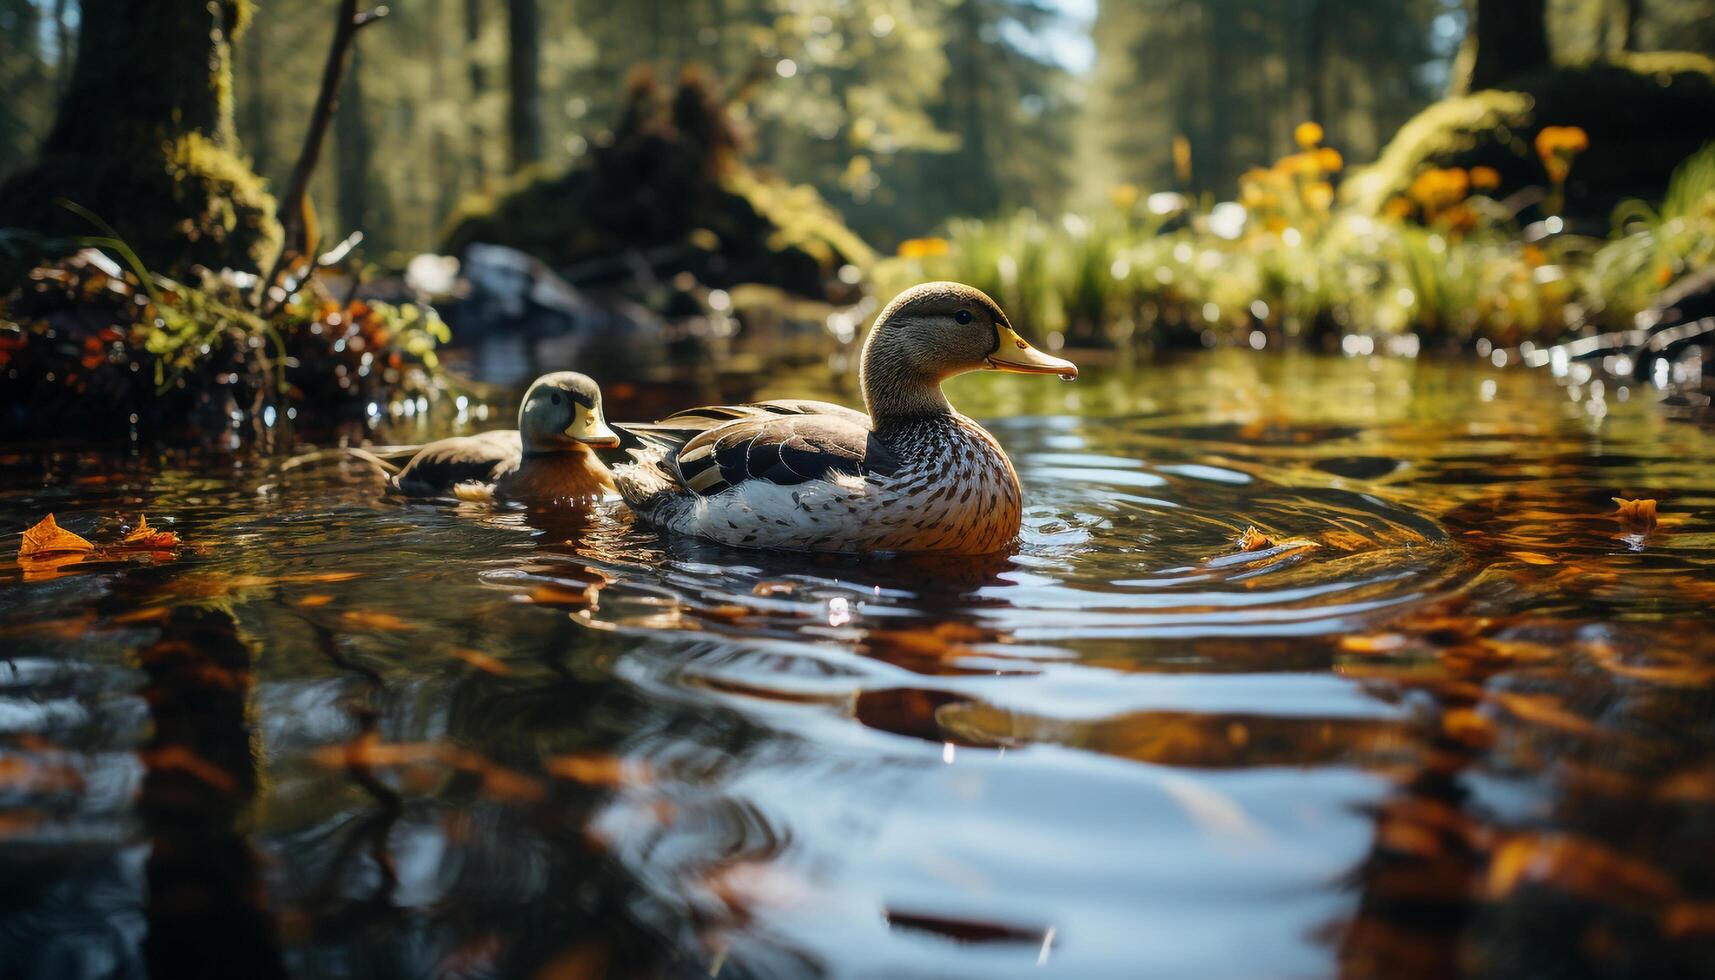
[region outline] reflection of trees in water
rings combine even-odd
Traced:
[[[11,913],[0,907],[0,969],[8,977],[147,976],[181,978],[284,977],[279,945],[264,893],[260,864],[245,828],[261,779],[249,710],[256,654],[230,612],[218,606],[157,606],[177,575],[169,565],[129,569],[113,578],[110,593],[95,604],[98,617],[115,617],[156,634],[133,653],[145,680],[140,694],[152,732],[138,753],[144,771],[135,809],[142,835],[141,848],[117,847],[93,856],[44,847],[42,863],[21,875],[8,875],[7,891],[23,900]]]
[[[1439,628],[1434,657],[1444,673],[1413,668],[1415,676],[1375,674],[1377,684],[1429,698],[1430,711],[1412,762],[1394,772],[1395,791],[1377,805],[1375,840],[1351,879],[1360,896],[1352,920],[1337,929],[1342,974],[1356,977],[1441,977],[1459,975],[1684,976],[1711,960],[1711,936],[1688,914],[1715,875],[1715,854],[1701,844],[1715,828],[1715,786],[1707,772],[1715,751],[1715,691],[1680,683],[1701,677],[1715,651],[1706,640],[1689,641],[1673,628],[1482,618],[1461,603],[1427,613],[1407,629]],[[1670,652],[1689,643],[1699,652],[1687,661]]]
[[[514,650],[540,650],[542,660],[524,677],[452,673],[436,679],[420,668],[367,686],[361,698],[387,742],[431,741],[460,758],[425,787],[412,771],[379,778],[401,802],[395,812],[381,792],[370,812],[346,810],[271,842],[283,857],[281,891],[304,935],[292,956],[302,969],[364,973],[375,963],[416,972],[487,968],[504,975],[528,975],[555,965],[634,975],[704,971],[722,951],[711,943],[745,914],[741,907],[698,899],[699,884],[727,862],[778,859],[785,842],[759,811],[721,789],[769,734],[731,710],[652,696],[613,677],[613,661],[627,646],[561,618],[553,621],[549,629],[508,635]],[[541,778],[545,760],[565,755],[618,758],[663,778],[632,787]],[[790,951],[760,945],[727,957],[727,972],[815,972],[812,965]],[[362,767],[351,767],[360,780],[377,778]]]

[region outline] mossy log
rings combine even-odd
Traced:
[[[95,230],[55,202],[63,199],[80,205],[109,221],[152,269],[181,275],[193,265],[258,270],[277,248],[280,234],[271,196],[245,160],[237,155],[232,119],[230,44],[249,12],[248,0],[155,0],[84,0],[76,67],[38,160],[0,184],[0,227],[24,228],[53,237],[87,235]],[[0,288],[17,280],[33,256],[0,266]]]
[[[1428,167],[1492,167],[1502,176],[1497,198],[1548,182],[1534,148],[1535,135],[1546,126],[1577,126],[1588,134],[1590,146],[1573,164],[1565,201],[1567,216],[1595,225],[1605,222],[1615,205],[1627,198],[1659,199],[1675,166],[1715,137],[1715,61],[1698,54],[1655,53],[1624,56],[1620,61],[1556,68],[1514,79],[1503,89],[1483,91],[1435,103],[1402,127],[1375,165],[1353,173],[1344,190],[1347,200],[1363,213],[1378,214],[1392,197],[1404,194],[1415,176]]]

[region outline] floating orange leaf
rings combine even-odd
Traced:
[[[1521,836],[1505,842],[1496,852],[1489,867],[1485,892],[1492,899],[1504,898],[1525,884],[1548,885],[1578,896],[1605,901],[1621,896],[1637,899],[1659,901],[1669,900],[1677,893],[1672,880],[1651,866],[1595,842],[1568,835]]]
[[[57,523],[51,512],[37,524],[24,532],[18,554],[20,560],[56,555],[91,552],[96,549],[92,543],[78,535],[62,528]]]
[[[1250,552],[1266,550],[1275,546],[1275,541],[1254,526],[1248,526],[1237,541],[1237,546],[1241,551]]]
[[[456,648],[451,651],[452,655],[479,670],[498,676],[504,676],[510,674],[510,669],[503,663],[495,658],[474,649],[462,648]]]
[[[555,583],[544,583],[531,590],[528,597],[533,604],[564,607],[575,607],[588,606],[596,601],[597,593],[594,587],[573,588]]]
[[[178,547],[182,542],[175,531],[160,531],[150,526],[145,515],[140,514],[137,526],[114,546],[117,549],[168,550]]]
[[[1707,902],[1696,903],[1690,902],[1675,903],[1669,908],[1664,921],[1664,932],[1675,938],[1683,938],[1695,936],[1704,937],[1715,935],[1715,903]]]
[[[385,631],[403,631],[413,629],[412,625],[394,614],[383,612],[359,610],[352,610],[344,613],[341,618],[347,625],[358,628]]]
[[[1557,564],[1555,559],[1538,553],[1526,551],[1507,552],[1512,557],[1518,560],[1532,565],[1545,566]]]
[[[654,781],[653,772],[644,764],[630,761],[614,755],[599,753],[571,753],[548,758],[544,763],[545,770],[555,776],[591,786],[613,788],[650,783]]]
[[[1617,517],[1622,523],[1636,530],[1652,530],[1657,524],[1657,500],[1647,498],[1639,499],[1630,499],[1614,497],[1613,502],[1618,506]]]

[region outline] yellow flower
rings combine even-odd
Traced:
[[[1306,187],[1304,191],[1304,200],[1311,207],[1318,210],[1326,211],[1331,208],[1334,198],[1334,189],[1328,181],[1318,181]]]
[[[1499,187],[1501,183],[1500,174],[1494,168],[1486,166],[1475,166],[1470,169],[1469,174],[1471,186],[1476,189],[1483,190],[1491,190]]]
[[[1343,169],[1343,157],[1338,151],[1330,147],[1323,147],[1316,152],[1317,159],[1322,171],[1335,174]]]
[[[1419,174],[1413,181],[1408,191],[1409,196],[1427,211],[1433,211],[1462,200],[1468,195],[1471,177],[1461,168],[1432,168]]]
[[[1397,196],[1389,199],[1384,206],[1383,213],[1385,217],[1398,221],[1410,217],[1414,210],[1412,202],[1406,198]]]
[[[1317,146],[1323,141],[1325,133],[1322,126],[1314,122],[1307,121],[1298,125],[1295,130],[1295,140],[1300,147],[1307,150]]]
[[[1110,198],[1116,207],[1123,210],[1130,210],[1140,198],[1141,192],[1138,186],[1129,182],[1116,185],[1110,191]]]
[[[1280,159],[1276,165],[1276,171],[1282,174],[1312,177],[1319,176],[1321,172],[1320,164],[1314,151],[1291,154]]]
[[[1552,183],[1563,184],[1569,175],[1573,159],[1588,148],[1589,142],[1586,132],[1578,127],[1548,126],[1539,131],[1535,140],[1535,148]]]
[[[897,255],[902,258],[919,259],[923,258],[945,256],[949,251],[949,244],[946,239],[938,237],[906,239],[899,245]]]

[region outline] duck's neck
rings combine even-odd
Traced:
[[[573,441],[525,441],[523,445],[523,457],[537,459],[559,456],[564,457],[564,462],[575,458],[579,459],[593,455],[592,450],[585,444]]]
[[[912,367],[905,358],[890,354],[885,347],[871,346],[865,350],[862,368],[862,380],[865,403],[875,431],[880,434],[929,419],[950,416],[954,411],[941,388],[942,378]]]

